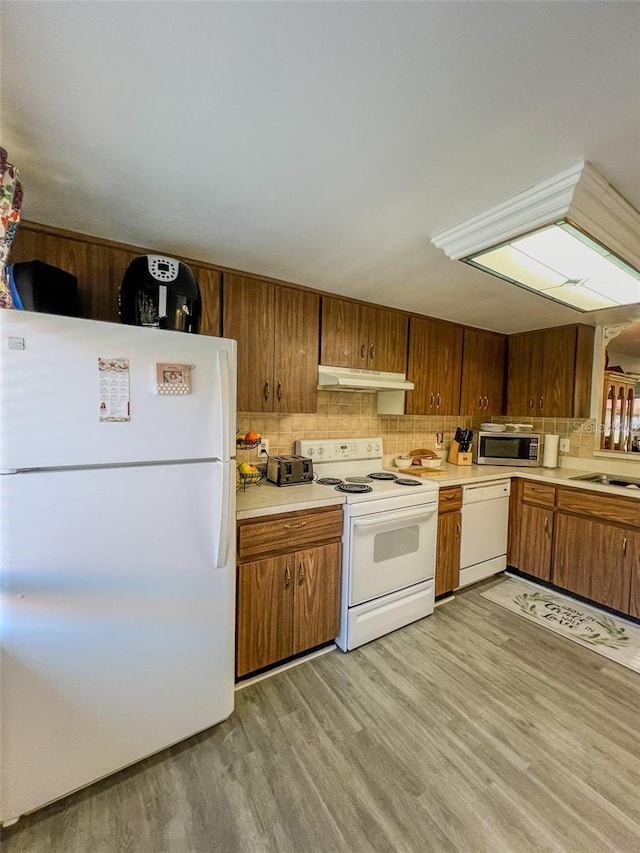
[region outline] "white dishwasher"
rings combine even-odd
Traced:
[[[506,561],[510,483],[509,479],[496,482],[463,486],[462,511],[460,579],[460,588],[496,574],[506,568]]]

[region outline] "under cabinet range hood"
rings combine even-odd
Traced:
[[[579,311],[586,312],[640,303],[640,213],[627,202],[589,162],[583,161],[564,172],[432,238],[431,242],[453,259],[461,261]]]
[[[404,407],[405,391],[414,389],[414,384],[406,379],[405,374],[370,370],[320,365],[318,369],[318,389],[323,390],[356,391],[361,392],[378,393],[378,414],[404,414]]]

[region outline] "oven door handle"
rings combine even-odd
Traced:
[[[354,527],[370,527],[397,521],[408,521],[416,519],[425,518],[438,512],[438,505],[436,501],[433,505],[425,505],[415,508],[411,511],[405,510],[398,510],[378,513],[372,516],[360,517],[352,519],[352,523]]]

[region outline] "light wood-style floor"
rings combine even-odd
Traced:
[[[184,744],[22,820],[4,833],[2,853],[225,853],[269,851],[280,853],[474,851],[525,853],[529,851],[640,851],[640,676],[483,599],[477,586],[438,609],[433,616],[346,655],[336,651],[237,692],[237,708],[231,719]]]

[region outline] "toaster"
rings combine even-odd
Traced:
[[[313,465],[311,459],[303,456],[291,455],[293,456],[273,456],[269,457],[267,465],[267,480],[274,483],[279,486],[310,483],[313,479]]]

